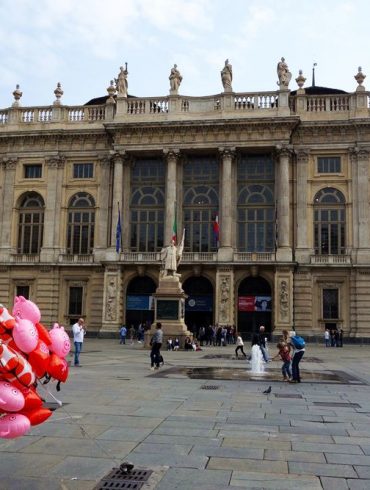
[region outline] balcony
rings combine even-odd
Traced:
[[[323,265],[327,266],[330,265],[341,266],[339,265],[346,266],[351,265],[352,262],[351,257],[349,254],[343,254],[341,255],[311,255],[311,259],[310,261],[312,265]]]
[[[234,255],[234,262],[252,263],[269,262],[275,262],[276,260],[276,256],[275,252],[235,252]]]
[[[10,255],[10,259],[11,263],[20,264],[32,264],[39,263],[40,261],[40,255],[38,254],[31,254],[15,253],[17,254],[12,254]]]
[[[122,252],[121,254],[120,252],[119,260],[123,262],[134,263],[160,263],[160,252]]]
[[[80,265],[85,264],[90,264],[94,263],[94,255],[92,254],[60,254],[58,258],[58,262],[61,264],[76,264]]]

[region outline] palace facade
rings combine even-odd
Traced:
[[[304,88],[304,76],[297,77],[298,90],[292,91],[282,82],[275,92],[235,93],[229,87],[219,94],[205,97],[179,96],[177,85],[172,86],[169,96],[140,98],[116,91],[113,82],[107,90],[109,95],[80,106],[64,106],[60,84],[55,91],[56,101],[48,107],[22,107],[19,87],[14,92],[14,105],[0,111],[0,300],[10,308],[15,295],[27,296],[39,305],[45,326],[57,321],[67,326],[80,316],[85,317],[90,331],[103,336],[117,331],[121,323],[134,324],[153,321],[152,296],[158,285],[161,249],[170,243],[176,226],[178,241],[185,229],[184,249],[178,270],[186,295],[185,321],[191,330],[205,324],[235,324],[245,335],[253,333],[263,323],[271,332],[294,326],[302,336],[322,335],[325,328],[342,328],[346,337],[370,337],[370,220],[369,197],[370,121],[369,94],[362,85],[364,76],[359,69],[352,93],[315,86]],[[120,220],[121,233],[116,229]]]

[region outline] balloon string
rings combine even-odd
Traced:
[[[52,397],[72,422],[74,424],[78,427],[82,435],[86,437],[92,441],[99,449],[102,452],[115,464],[120,464],[120,461],[107,452],[107,450],[98,443],[96,439],[94,439],[82,425],[83,424],[79,424],[72,414],[66,409],[63,403],[59,400],[50,392],[49,388],[46,389],[41,383],[40,387],[48,394]]]

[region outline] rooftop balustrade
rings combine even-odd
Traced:
[[[27,107],[15,106],[0,110],[0,131],[6,131],[8,126],[20,126],[24,128],[38,125],[38,129],[58,124],[63,126],[90,125],[101,125],[107,122],[118,122],[132,123],[160,121],[185,121],[208,119],[217,120],[250,118],[299,116],[301,120],[346,119],[370,117],[370,93],[363,91],[349,94],[323,95],[309,95],[302,92],[292,96],[289,91],[274,91],[272,92],[234,93],[199,97],[175,96],[132,98],[120,97],[114,102],[98,105],[79,106],[55,105],[40,107]]]

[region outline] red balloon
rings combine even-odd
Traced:
[[[27,417],[29,420],[32,426],[37,425],[42,423],[46,420],[52,415],[52,411],[46,408],[40,407],[42,408],[38,408],[28,411],[24,411],[24,410],[17,412]]]
[[[49,375],[58,380],[64,383],[68,377],[68,371],[69,371],[67,362],[63,359],[58,356],[53,352],[50,356],[47,371]]]
[[[38,394],[32,389],[27,389],[29,390],[23,390],[23,394],[25,399],[25,404],[23,410],[29,411],[34,409],[39,408],[42,406],[42,400]]]
[[[36,349],[29,354],[28,359],[37,377],[40,378],[44,376],[47,370],[50,354],[49,350],[45,342],[39,339]]]
[[[35,324],[39,334],[39,339],[41,339],[48,347],[52,342],[52,340],[50,335],[47,329],[40,323],[37,323]]]

